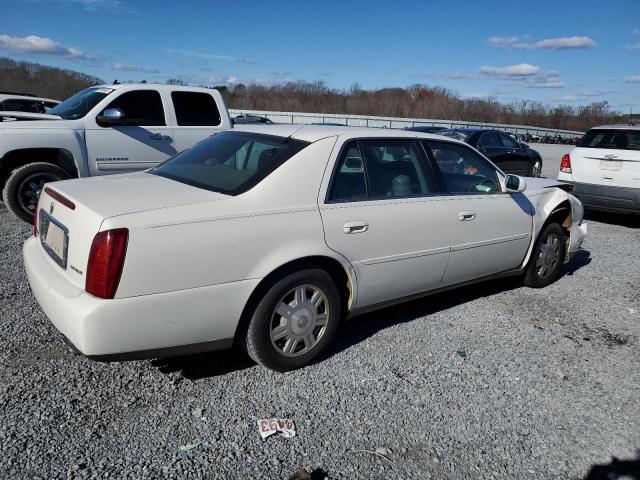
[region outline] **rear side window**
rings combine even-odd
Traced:
[[[432,192],[426,176],[422,160],[416,143],[410,140],[384,139],[386,140],[372,140],[352,141],[346,144],[337,165],[329,197],[329,201],[361,201],[367,199],[405,197],[424,195]]]
[[[121,95],[111,102],[105,109],[116,108],[123,110],[125,117],[125,122],[118,125],[141,126],[166,126],[164,111],[160,94],[154,90],[141,90],[128,92]]]
[[[220,124],[221,120],[220,114],[214,98],[210,94],[199,92],[189,92],[173,91],[171,95],[175,110],[177,119],[178,126],[216,126]]]
[[[41,113],[40,109],[37,102],[32,100],[11,99],[9,100],[5,100],[2,104],[3,108],[2,109],[6,111],[18,111],[32,113]]]
[[[244,192],[256,185],[286,161],[308,145],[307,142],[282,137],[244,132],[225,131],[215,135],[178,154],[166,162],[149,172],[196,187],[231,195],[236,195]]]
[[[488,132],[483,134],[482,134],[477,145],[485,147],[501,147],[503,146],[499,136],[497,132]]]
[[[584,148],[620,149],[623,150],[640,150],[640,131],[636,130],[608,129],[595,129],[587,132],[578,146]]]
[[[470,193],[495,193],[501,191],[497,172],[494,167],[471,149],[466,146],[447,142],[425,141],[423,145],[427,151],[431,151],[444,182],[447,192],[455,194]]]

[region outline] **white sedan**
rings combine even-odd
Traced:
[[[41,195],[34,224],[34,235],[24,243],[24,262],[33,293],[47,316],[77,350],[88,357],[103,360],[136,359],[215,350],[239,343],[256,362],[278,371],[307,365],[331,343],[343,319],[396,302],[498,276],[521,275],[526,285],[542,288],[555,280],[562,265],[579,247],[587,231],[581,203],[558,181],[506,175],[470,146],[452,139],[415,132],[343,127],[248,126],[216,134],[154,169],[139,173],[61,181],[46,185]]]

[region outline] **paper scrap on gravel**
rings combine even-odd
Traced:
[[[277,433],[286,438],[291,438],[296,435],[295,424],[292,419],[258,419],[258,429],[263,440],[270,436]]]

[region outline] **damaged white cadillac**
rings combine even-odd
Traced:
[[[470,146],[448,138],[414,132],[344,127],[276,125],[245,127],[219,133],[154,168],[138,173],[60,181],[45,185],[34,218],[34,235],[24,243],[24,262],[32,290],[43,311],[72,346],[86,356],[100,360],[141,359],[207,351],[241,345],[254,361],[281,372],[307,365],[330,345],[342,320],[376,308],[498,276],[519,275],[526,286],[543,287],[556,280],[561,267],[580,246],[587,232],[581,203],[567,191],[567,186],[554,180],[506,175]]]

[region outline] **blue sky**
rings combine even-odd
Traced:
[[[363,88],[402,87],[417,83],[447,87],[466,97],[494,97],[500,101],[537,100],[552,104],[580,105],[606,99],[616,110],[640,112],[640,0],[510,1],[377,1],[238,1],[54,0],[0,0],[0,56],[74,69],[99,76],[109,83],[114,79],[164,82],[174,76],[191,83],[212,85],[257,82],[268,84],[289,80],[324,80],[329,87],[347,88],[357,81]]]

